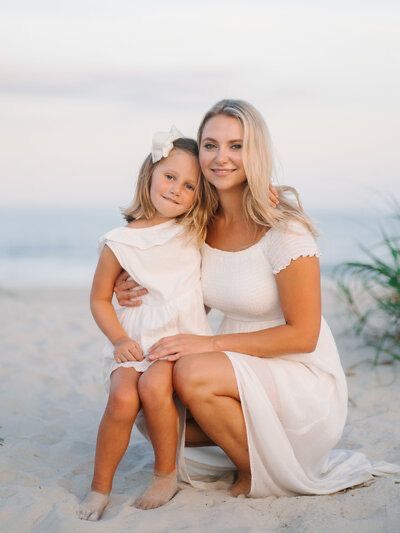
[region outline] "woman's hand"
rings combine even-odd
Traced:
[[[122,363],[130,361],[141,361],[144,359],[142,350],[139,344],[127,336],[118,339],[114,344],[114,358],[117,363]]]
[[[204,336],[189,334],[180,334],[163,338],[156,342],[149,350],[148,355],[149,360],[153,361],[162,358],[164,358],[169,361],[175,361],[188,354],[211,352],[216,351],[215,344],[213,336]]]
[[[136,281],[132,279],[126,271],[122,271],[116,280],[114,287],[114,292],[116,296],[118,302],[120,306],[125,307],[134,307],[139,306],[143,303],[140,297],[145,295],[148,293],[147,289],[140,286]]]
[[[269,202],[272,207],[277,207],[277,206],[279,203],[279,194],[277,188],[276,188],[270,184],[269,187]]]

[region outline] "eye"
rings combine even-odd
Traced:
[[[232,144],[232,149],[236,150],[240,150],[242,148],[242,144],[238,143],[233,145]]]
[[[206,150],[210,150],[216,147],[215,146],[215,145],[211,143],[206,143],[205,142],[204,147]]]
[[[167,174],[165,176],[168,181],[174,180],[175,179],[174,176]]]
[[[190,185],[189,183],[185,185],[186,189],[191,191],[195,191],[195,187],[191,184]]]

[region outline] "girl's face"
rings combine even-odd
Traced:
[[[240,122],[237,118],[220,114],[210,119],[206,123],[203,130],[199,151],[199,158],[202,171],[207,180],[220,191],[227,190],[243,185],[246,181],[246,177],[242,158],[243,136],[243,128]]]
[[[164,218],[174,218],[189,211],[193,204],[196,198],[196,190],[198,183],[200,171],[198,160],[195,156],[180,149],[174,148],[170,153],[167,158],[163,158],[154,169],[151,180],[150,195],[151,200],[158,214]]]

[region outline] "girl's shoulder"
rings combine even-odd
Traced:
[[[165,244],[184,232],[184,228],[174,221],[169,221],[157,225],[149,226],[145,226],[138,223],[141,221],[134,221],[139,224],[131,223],[129,225],[117,227],[109,231],[100,237],[98,242],[100,249],[106,244],[123,245],[143,250]]]

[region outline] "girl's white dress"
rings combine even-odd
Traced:
[[[322,319],[320,334],[315,352],[265,358],[230,352],[226,353],[233,366],[237,381],[246,425],[251,467],[252,482],[250,496],[257,497],[303,494],[322,494],[331,493],[363,482],[375,475],[399,471],[397,467],[383,463],[372,465],[362,453],[333,449],[341,437],[346,418],[348,397],[345,377],[335,343],[327,323]],[[206,244],[202,247],[202,281],[204,302],[207,306],[222,311],[224,317],[218,333],[232,333],[249,332],[277,326],[285,323],[279,300],[275,275],[300,256],[319,256],[316,243],[310,232],[297,222],[290,222],[286,230],[272,228],[254,245],[240,252],[227,252],[212,248]],[[218,448],[182,448],[179,474],[189,482],[190,473],[219,475],[233,468],[232,464]]]
[[[120,322],[128,335],[140,344],[145,355],[151,346],[162,337],[183,333],[206,335],[211,333],[204,309],[200,276],[201,255],[197,243],[188,237],[185,229],[173,220],[146,228],[118,227],[108,232],[99,239],[99,251],[106,245],[111,249],[123,269],[142,286],[148,288],[148,293],[139,308],[124,308],[117,311]],[[132,367],[143,373],[152,363],[147,359],[137,362],[116,363],[113,354],[113,345],[108,341],[104,351],[105,358],[104,375],[107,386],[112,372],[119,367]]]

